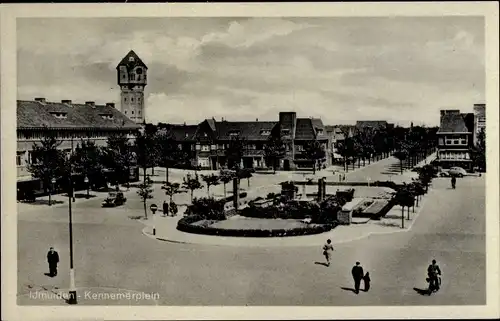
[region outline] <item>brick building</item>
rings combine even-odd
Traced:
[[[126,133],[132,140],[140,127],[115,108],[114,103],[108,103],[104,105],[97,105],[91,101],[82,104],[74,103],[70,100],[63,100],[59,102],[49,102],[42,98],[37,98],[33,101],[17,100],[17,145],[16,160],[18,185],[32,184],[33,189],[42,189],[41,182],[32,178],[26,167],[33,159],[32,151],[34,143],[38,143],[49,134],[54,135],[61,143],[58,148],[70,153],[82,139],[90,139],[100,146],[106,145],[107,136],[117,133]]]
[[[449,168],[455,166],[461,167],[467,170],[472,170],[471,148],[473,147],[474,127],[474,113],[461,113],[460,110],[440,110],[440,126],[437,135],[438,139],[437,158],[437,162],[444,168]]]

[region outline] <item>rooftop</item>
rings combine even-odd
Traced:
[[[86,128],[125,129],[139,129],[140,125],[136,124],[131,120],[116,109],[112,103],[104,105],[97,105],[93,102],[88,102],[83,104],[73,103],[70,100],[58,102],[48,102],[43,99],[38,99],[34,101],[17,100],[17,128],[22,129],[45,128],[68,129]]]

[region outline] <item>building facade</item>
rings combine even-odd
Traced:
[[[480,132],[484,130],[486,133],[486,119],[485,104],[474,104],[473,108],[474,114],[474,145],[477,145],[477,137]]]
[[[121,91],[120,104],[120,111],[126,116],[136,123],[141,124],[145,122],[145,111],[144,90],[147,83],[147,67],[132,49],[120,62],[117,66],[117,81]]]
[[[474,142],[473,143],[474,131],[474,113],[461,113],[460,110],[440,110],[440,126],[437,135],[438,142],[437,155],[437,161],[440,166],[444,168],[448,168],[456,166],[461,167],[469,171],[472,170],[472,165],[471,152]]]
[[[280,112],[279,121],[232,121],[207,119],[197,125],[169,125],[168,129],[173,135],[180,148],[190,153],[192,165],[205,169],[215,170],[233,166],[227,156],[227,151],[233,139],[237,138],[243,141],[243,156],[239,165],[243,168],[270,168],[271,164],[266,163],[265,150],[265,144],[272,135],[280,135],[285,145],[285,154],[279,165],[280,169],[291,170],[298,168],[312,167],[311,163],[304,154],[304,144],[313,141],[318,141],[326,152],[328,145],[328,139],[321,120],[312,118],[297,118],[295,112]],[[326,163],[327,156],[319,162]]]
[[[32,178],[26,167],[34,160],[32,153],[34,144],[39,144],[43,138],[50,134],[60,141],[58,148],[69,154],[75,149],[82,139],[89,139],[99,146],[105,146],[108,137],[113,134],[124,133],[133,139],[140,127],[116,109],[114,103],[108,103],[104,105],[96,105],[95,102],[89,101],[84,104],[73,103],[70,99],[59,102],[49,102],[42,98],[37,98],[33,101],[17,100],[17,149],[16,154],[17,176],[18,185],[24,182],[32,182],[35,189],[39,189],[41,182]]]

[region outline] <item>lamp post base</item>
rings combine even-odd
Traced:
[[[77,304],[77,294],[76,290],[72,291],[69,291],[69,297],[67,301],[68,304]]]

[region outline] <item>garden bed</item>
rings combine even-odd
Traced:
[[[195,215],[191,215],[179,220],[177,228],[178,230],[189,233],[222,236],[247,237],[280,237],[319,234],[329,231],[337,225],[335,224],[306,224],[296,220],[266,219],[244,218],[239,217],[227,220],[215,221],[209,220],[205,220],[199,216]]]

